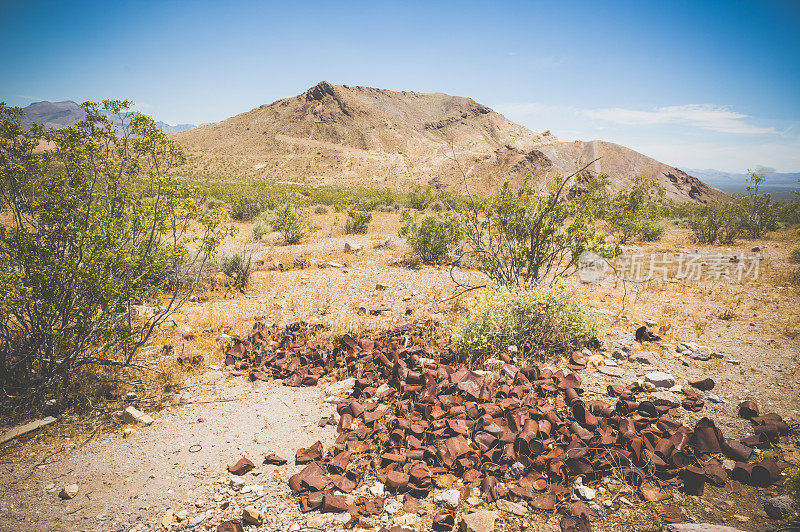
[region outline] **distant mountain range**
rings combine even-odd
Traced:
[[[748,185],[748,174],[727,172],[711,169],[684,169],[685,172],[697,177],[706,183],[727,193],[742,193]],[[765,180],[760,186],[761,189],[777,196],[783,196],[794,190],[800,190],[800,172],[784,173],[766,171]]]
[[[724,195],[691,175],[625,147],[601,140],[561,142],[549,131],[535,132],[470,99],[439,93],[432,94],[320,83],[299,95],[264,105],[217,123],[206,124],[172,136],[189,154],[187,164],[177,171],[191,177],[226,176],[239,179],[270,179],[345,186],[372,186],[406,188],[418,183],[476,193],[492,193],[507,179],[517,186],[528,179],[532,185],[543,186],[557,174],[567,175],[597,160],[577,176],[579,182],[599,173],[609,174],[614,190],[629,188],[637,176],[650,176],[665,188],[667,197],[679,201],[705,201]]]
[[[34,123],[43,124],[45,128],[60,128],[74,125],[84,118],[85,114],[81,106],[73,101],[67,101],[55,102],[44,101],[31,104],[23,109],[23,114],[19,122],[27,129]],[[197,126],[191,124],[183,124],[173,125],[157,120],[156,125],[166,133],[176,133],[188,130]]]

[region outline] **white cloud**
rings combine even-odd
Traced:
[[[771,127],[760,127],[747,122],[750,116],[734,111],[727,107],[704,104],[691,104],[687,105],[659,107],[651,110],[639,110],[620,108],[585,109],[578,112],[590,118],[631,126],[643,126],[665,124],[674,124],[691,126],[722,133],[756,135],[769,134],[778,134],[777,130]]]

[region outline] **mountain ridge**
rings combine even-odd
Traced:
[[[57,102],[43,101],[33,103],[23,108],[23,113],[20,119],[20,124],[27,129],[34,123],[43,124],[46,129],[68,127],[76,124],[85,117],[85,113],[79,104],[71,100]],[[156,121],[157,127],[166,133],[173,133],[182,132],[197,126],[191,124],[182,124],[172,125],[162,121]]]
[[[611,174],[613,189],[627,188],[638,175],[650,175],[665,188],[667,197],[680,201],[713,199],[723,193],[678,169],[618,145],[602,141],[561,142],[547,130],[537,134],[472,99],[440,93],[424,93],[332,84],[324,80],[301,94],[266,104],[216,123],[204,124],[188,131],[171,135],[186,151],[190,158],[180,172],[188,176],[205,177],[225,175],[238,178],[301,181],[323,184],[389,186],[406,187],[415,184],[428,184],[479,193],[490,193],[507,179],[516,185],[528,179],[542,187],[557,174],[568,175],[597,157],[601,158],[578,178],[604,172]]]

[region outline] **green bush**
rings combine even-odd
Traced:
[[[268,220],[262,219],[258,219],[254,224],[252,229],[254,241],[261,241],[262,237],[266,234],[272,231],[272,227]]]
[[[741,227],[752,238],[759,238],[765,233],[776,229],[778,220],[778,206],[773,200],[770,193],[759,193],[759,185],[765,181],[764,172],[748,170],[749,177],[746,195],[733,194],[734,201],[739,204],[742,215]]]
[[[243,292],[244,292],[253,271],[252,258],[252,251],[247,250],[244,252],[239,252],[232,254],[223,254],[218,261],[218,266],[221,272],[231,280],[233,286]]]
[[[643,222],[640,232],[641,239],[647,242],[652,242],[660,240],[664,235],[666,231],[666,226],[663,222],[656,220],[647,220]]]
[[[742,207],[741,203],[736,201],[714,202],[695,206],[689,215],[687,223],[692,230],[694,239],[697,243],[706,244],[713,244],[717,242],[724,244],[732,244],[740,234],[744,227]]]
[[[371,212],[354,209],[350,209],[345,223],[344,230],[346,234],[366,234],[368,227],[372,220],[373,216]]]
[[[601,321],[595,311],[572,291],[559,283],[547,286],[539,285],[530,290],[502,288],[494,290],[471,308],[468,314],[457,323],[452,334],[453,343],[464,360],[471,362],[506,352],[508,346],[513,345],[521,348],[523,343],[531,342],[530,346],[544,351],[561,350],[584,343],[599,333]]]
[[[316,205],[314,209],[314,214],[321,215],[327,214],[328,210],[324,205]]]
[[[597,198],[590,192],[576,194],[573,200],[567,199],[575,189],[566,188],[569,178],[555,176],[553,190],[544,193],[526,184],[514,191],[506,181],[498,195],[488,198],[471,198],[453,203],[470,255],[476,259],[485,274],[500,285],[511,287],[524,287],[542,282],[548,276],[552,279],[571,273],[577,266],[581,253],[594,252],[607,257],[614,256],[619,250],[607,243],[606,235],[594,229],[594,212]]]
[[[425,210],[431,202],[433,198],[433,192],[430,186],[424,187],[418,184],[414,184],[411,190],[408,194],[406,203],[408,207],[417,210],[421,212]]]
[[[665,191],[651,180],[637,178],[631,188],[622,190],[607,197],[600,207],[600,215],[611,225],[612,233],[616,235],[619,242],[624,243],[634,237],[638,237],[646,241],[654,241],[659,239],[663,236],[665,229],[660,222],[662,212],[661,203]]]
[[[791,250],[789,254],[789,261],[792,263],[800,263],[800,246],[797,246]]]
[[[415,254],[425,263],[431,264],[444,262],[450,258],[452,254],[458,247],[463,239],[461,228],[457,219],[451,217],[439,219],[434,216],[426,216],[419,225],[406,210],[402,215],[401,220],[405,222],[400,231],[400,236],[405,236],[409,245]]]
[[[66,383],[81,366],[125,367],[191,293],[204,264],[224,235],[218,213],[201,210],[196,191],[171,178],[169,172],[184,162],[183,152],[149,118],[140,114],[129,115],[129,136],[121,136],[112,119],[125,113],[132,102],[107,100],[100,104],[84,102],[85,118],[75,126],[45,131],[38,125],[27,131],[18,123],[22,111],[0,104],[0,210],[11,214],[9,223],[0,228],[0,388],[28,392]],[[145,317],[136,316],[133,307],[145,301],[154,311]],[[198,235],[190,255],[184,235],[196,231]]]
[[[310,229],[306,220],[305,213],[302,209],[288,203],[285,203],[277,208],[271,222],[273,229],[280,232],[283,237],[286,244],[297,244],[307,235]]]
[[[232,204],[230,210],[230,215],[232,219],[239,221],[250,221],[260,214],[264,209],[262,203],[255,198],[243,196],[236,199]]]

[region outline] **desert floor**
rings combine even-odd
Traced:
[[[342,234],[343,214],[330,213],[311,217],[318,230],[300,245],[281,246],[277,234],[266,235],[263,242],[248,243],[253,224],[241,224],[239,235],[223,242],[224,251],[252,248],[259,265],[245,294],[227,288],[205,289],[179,312],[154,342],[154,354],[162,344],[173,344],[176,353],[203,355],[203,363],[189,369],[176,365],[173,356],[159,362],[171,372],[174,383],[168,399],[150,412],[156,422],[124,433],[119,411],[128,404],[123,401],[98,406],[97,416],[65,417],[39,432],[0,446],[0,528],[11,530],[146,530],[165,528],[209,530],[228,518],[241,518],[243,506],[257,505],[267,517],[259,530],[294,530],[338,527],[328,514],[301,514],[286,482],[299,469],[291,460],[296,450],[320,440],[326,446],[336,438],[335,426],[319,428],[316,421],[334,411],[323,390],[330,382],[307,388],[287,388],[279,382],[254,382],[226,367],[217,338],[222,331],[245,334],[256,321],[283,326],[300,320],[327,325],[320,337],[331,337],[347,331],[378,331],[417,320],[435,320],[443,334],[488,287],[445,301],[460,290],[451,277],[465,284],[487,284],[481,272],[463,267],[408,267],[406,242],[397,236],[399,217],[393,213],[376,213],[368,234],[351,237]],[[574,277],[567,280],[606,318],[605,352],[627,344],[635,352],[655,352],[650,364],[619,359],[623,377],[610,377],[589,366],[580,372],[588,395],[604,395],[607,384],[632,381],[655,369],[673,374],[680,385],[710,375],[718,403],[707,398],[702,412],[681,411],[686,426],[703,416],[712,417],[728,438],[748,435],[751,424],[737,416],[737,405],[745,398],[754,398],[764,412],[776,412],[792,423],[800,422],[800,286],[791,284],[788,250],[800,243],[798,230],[784,230],[757,241],[743,240],[730,247],[697,248],[686,229],[671,226],[661,242],[629,245],[628,253],[693,253],[760,256],[758,278],[726,276],[696,280],[660,279],[643,282],[621,282],[610,274],[597,283],[584,284]],[[768,519],[762,505],[765,499],[782,492],[780,486],[758,489],[729,482],[726,488],[708,487],[702,497],[674,494],[688,522],[724,524],[743,530],[776,530],[782,523]],[[657,530],[663,527],[652,506],[626,486],[613,484],[597,496],[597,504],[611,497],[628,501],[613,512],[601,505],[593,530]],[[533,511],[522,517],[498,511],[497,530],[558,530],[559,516]],[[418,514],[384,513],[370,523],[376,527],[398,524],[421,530],[429,526],[434,507],[430,504]],[[240,492],[229,490],[226,466],[247,455],[258,465]],[[676,344],[693,341],[717,356],[705,362],[676,352]],[[800,466],[800,445],[795,436],[773,451],[786,461]],[[637,327],[647,321],[663,340],[640,346],[632,337]],[[132,404],[147,410],[154,390],[139,386]],[[286,466],[261,465],[261,458],[270,452],[291,459]],[[61,500],[59,490],[74,482],[80,489],[73,499]],[[554,357],[546,362],[554,368],[566,368],[566,359]],[[344,252],[345,241],[364,247],[356,254]]]

